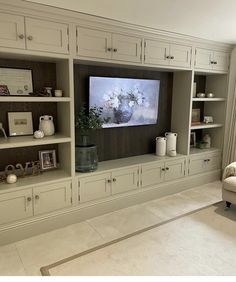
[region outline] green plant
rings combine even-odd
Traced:
[[[87,111],[85,107],[83,106],[79,112],[76,117],[75,123],[75,127],[79,129],[81,135],[88,135],[89,133],[89,131],[98,129],[102,128],[102,126],[105,122],[105,118],[104,120],[101,116],[103,111],[103,108],[94,106],[95,107],[92,107]]]

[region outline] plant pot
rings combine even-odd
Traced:
[[[96,145],[77,145],[75,149],[76,153],[76,171],[79,172],[83,172],[83,173],[96,171],[98,166],[98,162],[97,147]]]

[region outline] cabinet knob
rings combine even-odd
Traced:
[[[116,178],[113,178],[113,182],[116,182],[117,181]]]
[[[217,65],[217,62],[215,60],[214,64]]]
[[[30,198],[29,196],[27,199],[28,202],[31,202],[32,200],[31,196]]]
[[[173,59],[176,57],[172,56],[169,58],[173,60]]]
[[[110,52],[112,51],[112,48],[107,48],[107,51]]]
[[[167,166],[166,170],[169,171],[169,168]]]
[[[214,61],[209,62],[212,64],[214,64]]]
[[[115,49],[112,50],[114,51],[115,53],[119,50],[115,48]]]
[[[35,198],[37,200],[39,200],[40,199],[39,195],[36,195]]]
[[[109,179],[106,181],[109,183],[113,182]]]
[[[162,171],[165,171],[167,169],[163,168],[162,167]]]
[[[166,59],[170,59],[170,56],[166,56]]]
[[[17,36],[21,39],[24,39],[24,35],[22,34],[21,34]]]
[[[34,40],[33,39],[33,36],[29,36],[26,38],[30,41]]]

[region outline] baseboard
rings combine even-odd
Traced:
[[[210,172],[203,174],[183,178],[179,180],[165,183],[154,187],[138,190],[128,194],[122,194],[112,198],[108,198],[95,203],[90,203],[78,206],[55,214],[47,215],[45,217],[33,218],[23,222],[19,222],[14,225],[5,226],[0,232],[0,245],[3,245],[28,238],[46,232],[73,224],[107,213],[158,198],[183,191],[191,188],[218,180],[220,180],[221,174],[221,170]]]

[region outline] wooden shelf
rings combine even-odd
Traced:
[[[67,180],[71,179],[71,176],[63,170],[61,169],[58,169],[50,171],[44,172],[41,174],[37,176],[30,176],[22,178],[18,178],[17,182],[14,184],[0,183],[0,194],[2,193],[6,193],[8,190],[11,191],[39,186],[44,185],[44,183],[48,183],[48,184],[60,181]]]
[[[205,155],[205,153],[220,152],[221,150],[217,148],[211,147],[213,148],[206,149],[194,148],[190,148],[190,155],[199,154],[204,153]]]
[[[3,97],[4,96],[0,97],[0,102],[70,102],[71,100],[71,98],[69,97],[24,97],[7,96]]]
[[[212,128],[219,128],[224,126],[221,124],[215,124],[213,123],[209,124],[205,124],[203,123],[199,125],[193,125],[191,126],[191,130],[205,129]]]
[[[42,139],[34,139],[34,137],[32,136],[8,137],[10,138],[6,139],[2,137],[0,139],[0,149],[6,149],[22,147],[33,146],[43,145],[54,144],[66,143],[71,142],[71,138],[63,135],[61,134],[55,134],[54,136],[46,137],[45,137]]]
[[[222,101],[222,102],[227,100],[224,98],[192,98],[192,101],[195,102],[200,102],[198,101],[203,102],[218,102]]]

